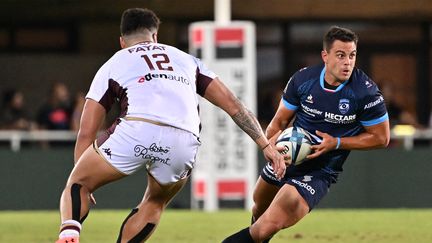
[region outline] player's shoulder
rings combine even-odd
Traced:
[[[369,95],[374,94],[379,90],[377,85],[365,72],[358,68],[354,68],[351,78],[351,82],[352,86],[356,93],[360,95]]]
[[[312,78],[318,78],[324,67],[323,63],[318,65],[304,67],[298,70],[293,76],[300,80],[308,80]]]
[[[304,87],[305,85],[309,86],[314,85],[315,81],[319,81],[320,74],[324,67],[323,63],[320,65],[316,65],[312,66],[304,67],[300,69],[291,76],[287,84],[287,88],[288,86],[289,85],[295,87]]]

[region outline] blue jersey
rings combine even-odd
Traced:
[[[282,98],[284,105],[288,109],[297,111],[293,125],[304,129],[309,132],[313,140],[312,144],[319,144],[323,139],[316,135],[315,130],[327,133],[334,137],[345,137],[354,136],[364,132],[364,127],[378,124],[388,120],[388,116],[383,97],[376,84],[360,69],[354,68],[351,77],[340,85],[334,90],[325,88],[324,83],[325,65],[319,65],[301,69],[292,76],[285,87]],[[328,152],[315,159],[309,160],[295,167],[295,170],[305,171],[306,170],[323,169],[331,173],[338,173],[342,171],[342,166],[351,151],[342,149]]]

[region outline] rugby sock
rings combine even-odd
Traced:
[[[66,220],[61,224],[61,228],[59,236],[59,239],[70,237],[79,237],[82,226],[81,225],[78,221],[72,220]]]
[[[221,242],[223,243],[254,243],[254,241],[251,236],[249,231],[249,227],[246,228],[228,237]]]

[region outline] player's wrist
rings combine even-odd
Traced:
[[[341,138],[340,137],[336,137],[336,141],[337,139],[335,150],[338,150],[340,148],[341,144]]]
[[[269,141],[267,144],[262,147],[261,146],[261,150],[265,150],[268,146],[269,148],[270,143]]]

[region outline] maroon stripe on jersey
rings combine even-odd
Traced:
[[[124,117],[126,115],[128,106],[128,99],[126,91],[127,89],[120,86],[119,83],[112,79],[111,79],[107,82],[109,82],[107,91],[105,93],[100,100],[99,102],[105,109],[107,113],[111,108],[114,102],[115,102],[117,98],[120,104],[120,117]]]
[[[99,136],[96,141],[97,147],[99,147],[114,133],[115,129],[117,126],[121,121],[120,119],[117,119],[111,126],[102,133]]]
[[[196,74],[196,83],[197,91],[196,91],[200,96],[204,96],[206,90],[208,86],[213,79],[200,73],[198,68],[197,67]]]

